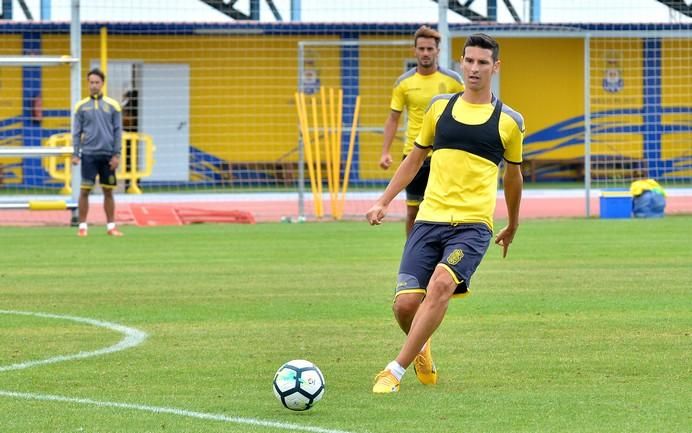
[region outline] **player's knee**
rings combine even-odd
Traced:
[[[411,294],[398,295],[392,307],[393,308],[394,314],[398,317],[413,317],[421,303],[422,296]]]
[[[441,279],[435,279],[430,282],[427,289],[426,299],[432,302],[448,302],[454,293],[456,289],[457,285],[453,280],[449,279],[449,281]]]

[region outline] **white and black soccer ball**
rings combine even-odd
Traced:
[[[282,365],[275,374],[273,381],[273,391],[278,400],[287,408],[296,411],[303,411],[309,409],[323,397],[325,390],[325,383],[323,374],[316,365],[306,360],[292,360]]]

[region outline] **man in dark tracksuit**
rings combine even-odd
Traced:
[[[73,135],[73,142],[74,152],[72,161],[75,166],[81,162],[81,184],[79,202],[79,225],[78,236],[87,236],[87,216],[89,208],[89,195],[95,184],[97,174],[103,191],[104,201],[104,208],[107,219],[107,234],[113,236],[123,236],[115,224],[115,206],[113,190],[117,185],[115,173],[120,161],[122,133],[122,125],[121,108],[118,102],[103,95],[101,91],[105,82],[105,75],[101,70],[94,68],[87,74],[90,96],[80,101],[75,108]]]

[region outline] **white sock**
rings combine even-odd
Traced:
[[[114,222],[110,222],[108,223],[107,224],[107,230],[109,230],[109,231],[113,229],[115,229],[116,225]]]
[[[426,342],[422,347],[419,352],[421,353],[424,352],[425,349],[427,345],[427,340]]]
[[[398,362],[394,360],[387,365],[386,368],[388,370],[397,378],[400,382],[402,378],[406,370],[406,369],[401,366]]]
[[[79,228],[80,230],[84,229],[82,230],[87,230],[88,228],[88,226],[86,222],[82,222],[84,223],[79,223]]]

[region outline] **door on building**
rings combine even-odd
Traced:
[[[122,103],[123,127],[124,131],[145,133],[151,135],[155,148],[152,175],[142,181],[163,181],[188,182],[189,176],[189,66],[185,64],[146,64],[136,61],[108,61],[107,94]],[[144,160],[144,152],[141,148],[139,154],[140,167]],[[92,61],[92,67],[100,66],[99,61]]]
[[[139,101],[140,131],[152,136],[155,148],[155,162],[152,174],[147,180],[156,181],[172,181],[185,182],[189,181],[189,157],[190,153],[189,134],[189,101],[190,97],[189,76],[189,65],[183,64],[144,64],[142,70],[142,84]]]

